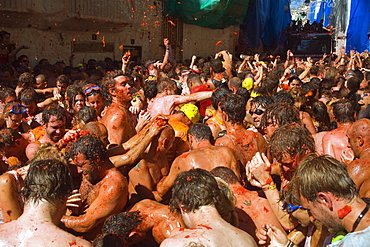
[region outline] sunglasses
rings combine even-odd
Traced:
[[[297,209],[301,209],[304,207],[300,206],[294,206],[290,204],[285,205],[283,206],[283,210],[285,210],[289,213],[291,213],[297,210]]]
[[[85,95],[89,94],[93,91],[99,91],[100,89],[100,87],[96,85],[92,86],[91,86],[85,89],[84,92]]]
[[[364,93],[363,92],[362,97],[370,96],[370,93]]]
[[[12,106],[7,108],[4,112],[6,112],[16,114],[21,114],[26,113],[26,107],[22,105],[12,105]]]
[[[256,114],[257,115],[261,115],[265,112],[262,110],[258,109],[256,110],[253,112],[254,111],[249,111],[250,116],[251,115]]]

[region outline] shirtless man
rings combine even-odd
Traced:
[[[45,128],[45,133],[43,137],[37,142],[31,143],[27,146],[26,150],[26,154],[28,159],[32,159],[36,150],[40,147],[40,144],[48,142],[53,145],[57,144],[63,137],[65,133],[66,119],[66,114],[64,109],[59,106],[55,105],[51,105],[46,107],[42,114],[42,118],[43,124]]]
[[[221,100],[224,99],[225,95],[232,93],[231,91],[225,88],[218,88],[217,90],[213,92],[212,97],[212,106],[215,110],[215,114],[213,114],[213,116],[207,120],[205,124],[209,126],[212,132],[213,136],[215,140],[219,137],[221,132],[226,131],[226,125],[223,119],[223,113],[220,106]]]
[[[137,123],[136,116],[131,113],[129,109],[131,103],[132,95],[130,91],[131,87],[129,83],[131,78],[120,70],[112,72],[105,77],[103,83],[107,89],[111,97],[112,101],[110,105],[107,109],[104,116],[99,120],[105,125],[108,130],[108,137],[110,144],[115,144],[120,145],[128,140],[137,133],[135,128]]]
[[[252,121],[253,127],[249,128],[249,130],[256,131],[257,131],[263,135],[265,134],[264,130],[261,125],[261,121],[265,111],[268,105],[270,105],[274,103],[273,99],[269,96],[258,96],[250,100],[250,108],[249,113],[252,118]]]
[[[309,154],[315,152],[315,144],[312,136],[305,127],[303,127],[296,123],[289,123],[278,128],[271,137],[269,148],[270,157],[273,161],[272,165],[264,154],[257,153],[247,165],[247,170],[248,178],[252,185],[262,188],[275,214],[286,231],[287,230],[292,230],[298,223],[290,218],[290,215],[282,209],[282,204],[279,200],[281,196],[272,175],[280,175],[281,183],[281,189],[291,181],[291,179],[300,163]]]
[[[149,101],[148,106],[148,111],[152,118],[159,114],[169,115],[172,114],[176,106],[180,104],[188,103],[192,101],[200,101],[211,98],[212,91],[200,92],[188,95],[176,95],[176,90],[177,88],[176,83],[168,78],[163,78],[157,85],[157,94],[154,98]]]
[[[256,191],[250,191],[244,188],[240,183],[238,178],[232,170],[226,167],[217,167],[211,170],[211,172],[214,176],[222,179],[228,184],[236,199],[236,206],[235,210],[238,215],[239,223],[239,228],[245,231],[251,235],[257,242],[258,239],[255,232],[260,231],[263,224],[267,223],[272,224],[283,231],[283,230],[268,201],[266,198],[259,196],[259,193]]]
[[[114,166],[109,160],[106,154],[106,150],[99,138],[90,135],[86,135],[81,137],[67,148],[68,152],[68,157],[72,159],[74,165],[76,165],[79,173],[82,173],[82,180],[79,192],[81,195],[82,203],[76,216],[63,216],[62,221],[66,227],[82,235],[86,238],[90,240],[94,239],[101,231],[105,219],[113,214],[121,211],[126,206],[128,194],[127,185],[127,180]]]
[[[330,155],[335,158],[339,161],[342,161],[342,156],[349,157],[353,157],[353,152],[349,147],[348,138],[346,134],[348,129],[355,120],[355,109],[354,105],[351,101],[347,100],[341,100],[332,104],[333,114],[338,126],[338,128],[327,132],[323,137],[322,142],[324,154]]]
[[[129,178],[129,191],[131,198],[135,195],[138,199],[149,198],[153,198],[152,191],[155,190],[157,184],[161,179],[164,176],[168,175],[170,169],[170,165],[167,160],[166,153],[171,147],[175,139],[175,135],[174,131],[171,126],[167,125],[161,132],[160,134],[153,138],[150,146],[149,151],[141,155],[141,158],[134,168],[131,169],[128,174]]]
[[[5,224],[0,225],[0,246],[92,246],[89,242],[61,230],[57,226],[66,209],[66,204],[67,198],[72,189],[71,177],[67,165],[57,160],[39,160],[31,164],[24,188],[22,192],[25,198],[25,202],[24,213],[17,219]],[[57,184],[60,186],[55,186]]]
[[[230,148],[226,147],[213,146],[211,143],[212,138],[212,134],[209,127],[203,124],[193,124],[189,129],[188,136],[190,151],[183,154],[176,158],[172,164],[169,174],[162,179],[157,185],[157,192],[159,197],[163,197],[166,193],[174,184],[175,179],[181,172],[196,168],[200,168],[209,171],[218,166],[224,166],[232,169],[240,178],[239,165],[234,155],[234,153]]]
[[[216,179],[207,171],[200,169],[195,169],[181,173],[176,179],[172,192],[172,198],[170,204],[171,209],[182,215],[183,220],[188,229],[179,228],[179,230],[172,233],[170,238],[164,240],[161,245],[163,247],[182,246],[186,246],[192,243],[195,243],[201,246],[225,246],[225,242],[229,246],[257,246],[252,237],[247,233],[231,225],[221,217],[219,211],[229,200],[218,187]]]
[[[110,216],[104,223],[103,233],[116,233],[131,245],[137,242],[137,246],[158,246],[164,239],[168,238],[173,230],[180,227],[185,227],[181,216],[170,211],[169,206],[149,199],[144,199],[133,206],[129,212],[123,212]]]
[[[265,153],[267,149],[267,144],[264,138],[260,133],[251,131],[244,128],[243,121],[246,115],[246,111],[245,108],[246,102],[241,96],[233,94],[224,96],[226,97],[221,102],[221,109],[224,113],[227,132],[227,134],[220,138],[216,140],[215,146],[225,146],[233,149],[239,161],[243,164],[245,164],[252,159],[256,152],[261,152]]]
[[[351,148],[354,154],[355,160],[350,163],[347,167],[348,172],[350,176],[355,183],[361,197],[370,197],[370,183],[369,179],[370,171],[370,135],[369,137],[370,129],[370,120],[365,118],[355,122],[348,128],[347,133],[348,140]]]

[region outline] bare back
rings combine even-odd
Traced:
[[[224,221],[216,221],[211,226],[207,225],[199,225],[196,227],[189,229],[180,229],[180,232],[176,235],[162,242],[161,247],[186,246],[186,244],[192,243],[203,244],[204,246],[217,247],[238,247],[243,246],[247,247],[251,246],[252,247],[257,246],[252,237],[245,232],[235,227]]]
[[[27,246],[31,247],[48,246],[64,247],[83,246],[92,246],[89,242],[85,240],[68,233],[62,230],[50,222],[46,221],[28,219],[24,219],[20,218],[19,220],[15,220],[11,222],[6,224],[0,225],[0,246]]]
[[[351,152],[350,148],[347,146],[349,145],[348,140],[346,133],[347,130],[350,125],[342,125],[344,126],[339,126],[338,128],[331,131],[328,131],[323,137],[322,141],[324,154],[330,155],[336,159],[340,161],[341,161],[341,155],[345,152]]]

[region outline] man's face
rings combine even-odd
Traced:
[[[47,82],[40,79],[41,78],[36,78],[36,85],[35,85],[37,89],[45,89],[47,86]]]
[[[78,153],[75,157],[73,161],[74,163],[77,167],[78,173],[81,173],[83,178],[90,182],[91,184],[95,184],[100,181],[99,175],[100,175],[99,165],[96,160],[87,160],[84,154]]]
[[[301,87],[301,84],[299,80],[293,79],[295,80],[291,80],[293,81],[289,84],[290,88],[297,88]]]
[[[130,92],[131,87],[128,82],[130,81],[128,77],[126,76],[118,76],[114,78],[114,79],[116,83],[115,86],[115,91],[117,99],[122,102],[127,102],[131,101],[132,97],[132,95]]]
[[[63,83],[61,83],[58,81],[56,81],[56,86],[60,93],[61,93],[65,92],[67,88],[67,84]]]
[[[273,134],[279,126],[276,121],[272,119],[268,119],[266,123],[266,126],[264,130],[267,136],[267,139],[270,140]]]
[[[45,129],[46,134],[49,138],[51,140],[54,142],[58,142],[64,136],[65,132],[65,119],[61,120],[56,120],[56,118],[55,116],[51,116],[48,123],[46,124]]]
[[[4,102],[2,101],[0,101],[0,105],[1,103],[5,108],[5,104],[6,105],[9,103],[13,102],[17,102],[17,98],[14,96],[8,96],[6,97]]]
[[[21,102],[24,107],[25,105],[27,115],[30,116],[34,116],[37,109],[37,103],[35,102],[31,102],[30,104],[26,104],[23,102]]]
[[[258,104],[253,104],[255,105],[252,105],[250,110],[249,112],[253,119],[253,125],[256,127],[254,128],[260,129],[261,127],[261,121],[263,114],[265,110],[265,108]]]
[[[6,124],[7,128],[16,129],[20,126],[22,119],[22,114],[12,114],[10,113],[9,115],[5,117]]]
[[[313,202],[309,201],[305,198],[302,196],[300,196],[300,200],[303,208],[306,209],[311,217],[311,222],[315,219],[319,221],[325,225],[328,229],[330,232],[337,233],[343,231],[344,231],[344,228],[341,224],[339,218],[334,215],[338,213],[329,209],[328,206],[318,201]]]
[[[99,117],[104,107],[104,102],[103,98],[100,94],[96,94],[94,95],[88,96],[86,99],[86,105],[94,108],[98,115]]]

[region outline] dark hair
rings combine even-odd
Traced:
[[[79,153],[84,155],[86,159],[91,161],[96,159],[98,158],[103,162],[107,161],[108,159],[104,145],[101,140],[97,137],[90,134],[81,137],[77,139],[77,141],[71,143],[67,148],[67,154],[68,158],[74,159]]]
[[[307,95],[310,91],[312,94],[312,97],[315,97],[318,89],[318,86],[311,82],[307,82],[309,83],[304,83],[301,87],[301,88],[306,94]],[[311,97],[311,96],[307,96],[310,97]]]
[[[125,240],[128,238],[130,233],[138,226],[142,223],[144,219],[142,216],[140,211],[133,211],[131,212],[122,212],[114,214],[109,217],[105,220],[104,225],[102,230],[104,234],[116,234]]]
[[[229,94],[225,96],[225,97],[221,102],[221,108],[228,116],[228,121],[232,123],[233,124],[242,124],[244,119],[246,115],[246,102],[241,96],[234,94]]]
[[[14,89],[9,87],[2,87],[0,91],[0,101],[5,102],[6,98],[10,96],[16,97],[16,94]]]
[[[224,99],[227,94],[231,94],[232,92],[231,90],[224,88],[217,88],[212,94],[212,98],[211,96],[212,101],[212,105],[215,110],[217,110],[218,106],[219,103]]]
[[[174,185],[172,189],[172,197],[170,203],[170,210],[179,213],[181,212],[180,207],[187,212],[194,212],[202,206],[212,205],[216,207],[219,212],[220,212],[227,199],[225,194],[219,189],[218,184],[216,180],[211,173],[205,170],[197,168],[192,170],[180,173],[177,177],[175,181]]]
[[[280,91],[271,96],[271,98],[275,101],[273,102],[280,103],[285,103],[293,105],[294,104],[294,100],[292,96],[288,91],[284,90]]]
[[[18,81],[18,85],[20,86],[24,85],[24,87],[31,87],[36,84],[36,81],[35,76],[28,72],[24,72],[26,73],[23,73],[19,76]]]
[[[330,119],[329,114],[328,114],[326,105],[323,102],[319,101],[315,101],[317,102],[314,102],[311,109],[313,118],[318,124],[319,125],[314,127],[316,127],[318,132],[329,130],[328,129],[330,123]]]
[[[254,98],[250,101],[250,103],[251,107],[255,105],[258,107],[259,106],[264,107],[262,108],[267,108],[267,106],[274,103],[273,99],[269,96],[258,96]]]
[[[213,137],[211,130],[209,126],[201,123],[194,123],[196,124],[192,124],[188,130],[187,134],[190,135],[191,135],[199,142],[203,140],[205,140],[212,141]]]
[[[211,67],[214,73],[221,73],[225,71],[224,67],[223,66],[222,61],[219,59],[213,59],[210,63],[210,67]]]
[[[76,100],[76,96],[81,95],[85,100],[85,95],[84,95],[80,86],[75,84],[67,87],[66,92],[66,97],[67,109],[69,113],[75,114],[74,110],[73,109],[73,105],[74,105]]]
[[[296,80],[300,82],[301,85],[302,83],[302,82],[300,78],[296,76],[291,76],[293,77],[290,77],[288,81],[290,82],[288,83],[289,85],[294,81],[292,80]]]
[[[333,103],[332,106],[334,116],[336,120],[340,123],[347,123],[354,122],[355,120],[355,106],[353,102],[348,100],[340,100],[338,101]]]
[[[350,201],[357,197],[358,197],[358,192],[355,184],[349,175],[345,165],[334,158],[326,155],[319,156],[312,154],[303,160],[298,167],[288,187],[288,189],[293,191],[298,197],[302,196],[309,201],[314,202],[317,200],[318,194],[320,192],[330,192],[336,197]]]
[[[157,94],[157,82],[153,80],[146,80],[143,88],[145,97],[148,99],[150,99],[154,98]]]
[[[77,118],[79,121],[83,121],[86,124],[90,122],[97,121],[97,116],[96,112],[94,108],[89,106],[85,106],[81,108],[77,114]]]
[[[55,159],[48,159],[46,160],[38,160],[31,162],[27,176],[25,180],[25,185],[22,191],[22,193],[25,198],[26,202],[31,202],[36,203],[38,201],[43,199],[51,203],[55,203],[56,201],[61,200],[67,199],[72,190],[72,180],[68,166],[64,163],[59,160]]]
[[[255,91],[262,95],[266,96],[270,96],[274,94],[275,94],[279,84],[279,80],[277,77],[273,76],[269,76],[262,80],[260,86],[256,88],[255,87]]]
[[[270,152],[273,158],[275,158],[279,163],[282,159],[284,154],[287,153],[291,155],[291,157],[298,156],[302,155],[307,152],[315,152],[315,148],[316,149],[314,140],[312,136],[306,128],[301,126],[296,123],[290,123],[282,126],[277,129],[272,136],[269,145]]]
[[[110,89],[114,89],[115,91],[116,82],[114,79],[119,76],[124,76],[132,80],[132,79],[129,74],[125,73],[121,70],[116,70],[112,71],[103,77],[102,84],[101,90],[102,88],[102,94],[107,101],[107,105],[111,105],[110,104],[112,100],[112,96],[109,91]],[[130,83],[128,80],[127,83]]]
[[[236,94],[242,96],[242,97],[246,102],[248,101],[250,97],[250,93],[249,92],[246,88],[242,87],[241,87],[237,89]]]
[[[32,88],[24,88],[19,92],[18,97],[18,101],[21,103],[28,104],[33,103],[37,103],[38,101],[38,99],[36,91]]]
[[[56,80],[57,81],[62,84],[66,84],[68,86],[70,83],[70,79],[65,75],[61,75],[57,77]]]
[[[44,123],[44,124],[48,124],[51,116],[55,116],[56,117],[55,121],[61,120],[64,121],[66,120],[66,114],[65,109],[55,104],[54,104],[46,106],[42,114],[42,119]]]
[[[108,233],[110,234],[100,234],[93,240],[92,245],[95,247],[126,247],[127,245],[123,239],[119,236],[118,235],[113,233]]]
[[[240,183],[240,181],[236,175],[231,169],[227,167],[220,166],[214,168],[210,171],[213,176],[218,177],[225,181],[226,183],[231,184]]]
[[[361,81],[358,77],[355,76],[350,78],[347,81],[347,88],[351,91],[356,91],[360,89],[360,85]]]
[[[261,122],[261,127],[263,128],[267,127],[267,120],[271,120],[280,126],[284,125],[284,124],[296,122],[295,123],[301,124],[301,122],[299,114],[299,110],[294,106],[290,104],[284,103],[275,103],[270,105],[266,108],[266,109],[262,117]]]
[[[10,148],[8,147],[13,147],[15,146],[15,142],[18,138],[19,139],[23,137],[15,130],[10,128],[4,128],[0,130],[0,149],[4,148],[5,147]]]

